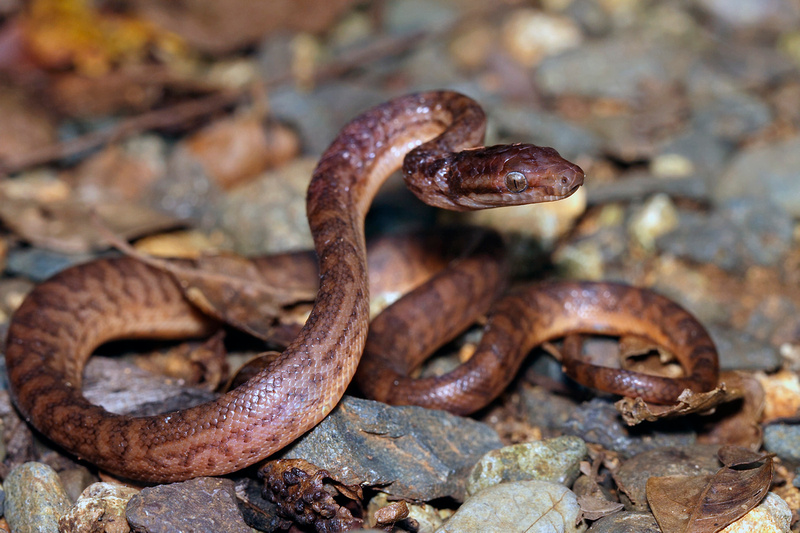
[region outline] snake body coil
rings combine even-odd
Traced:
[[[184,299],[177,283],[167,274],[128,259],[101,260],[64,271],[32,291],[14,315],[7,335],[6,356],[12,396],[22,415],[43,434],[77,456],[123,477],[153,481],[172,481],[238,470],[272,454],[321,421],[339,401],[355,372],[365,344],[368,324],[368,287],[363,226],[366,212],[378,187],[410,151],[403,169],[414,193],[437,206],[460,210],[545,201],[568,196],[583,182],[583,172],[550,149],[524,145],[471,149],[482,142],[485,115],[473,100],[453,92],[432,92],[396,98],[365,113],[346,126],[321,158],[308,189],[307,213],[320,263],[320,286],[311,315],[295,340],[267,368],[242,385],[211,402],[183,410],[154,416],[136,417],[113,414],[87,401],[81,392],[82,372],[87,358],[98,345],[113,339],[135,337],[176,338],[204,333],[211,327]]]

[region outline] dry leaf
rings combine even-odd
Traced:
[[[105,226],[115,233],[125,238],[131,238],[156,231],[172,228],[177,225],[176,219],[141,206],[127,203],[109,203],[93,206],[78,201],[68,200],[49,202],[40,202],[20,199],[8,200],[0,197],[0,220],[19,237],[39,247],[69,254],[79,254],[108,248],[108,244],[105,236],[91,221],[91,216],[94,211]]]
[[[156,258],[141,253],[105,228],[99,228],[105,238],[123,253],[170,274],[178,281],[187,299],[204,313],[263,340],[269,340],[277,320],[285,307],[314,298],[317,290],[298,284],[287,287],[269,283],[252,261],[231,253],[203,256],[193,261]]]
[[[227,361],[227,352],[223,343],[225,331],[221,330],[201,344],[187,342],[179,345],[169,350],[165,353],[157,352],[136,359],[135,362],[138,367],[156,374],[164,375],[182,380],[188,384],[211,391],[217,390],[220,384],[228,379],[229,368]]]
[[[721,406],[707,422],[708,429],[698,436],[698,442],[725,445],[736,445],[756,450],[760,448],[762,443],[763,431],[760,423],[765,403],[765,392],[762,386],[754,376],[744,372],[732,371],[722,373],[720,379],[728,388],[732,397],[741,396],[741,400],[730,405]]]
[[[618,502],[613,502],[596,496],[588,495],[582,495],[576,498],[581,509],[582,518],[593,521],[620,511],[624,509],[624,505]]]
[[[713,475],[652,477],[647,482],[646,487],[648,503],[664,533],[716,533],[743,516],[760,502],[768,492],[772,478],[772,459],[770,455],[758,454],[741,447],[722,447],[718,455],[726,465]]]

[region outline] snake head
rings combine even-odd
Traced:
[[[449,187],[453,200],[464,209],[478,209],[510,205],[519,205],[559,200],[571,196],[584,182],[584,172],[580,167],[564,159],[554,149],[527,144],[512,144],[480,148],[459,153],[452,168]]]

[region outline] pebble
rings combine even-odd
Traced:
[[[800,135],[765,145],[745,148],[735,155],[730,164],[719,178],[713,190],[713,198],[719,205],[731,199],[746,197],[762,198],[780,206],[794,217],[800,216],[800,182],[797,178],[797,169],[800,164]]]
[[[721,530],[720,533],[789,533],[792,520],[792,512],[787,503],[776,494],[769,492],[762,502],[756,507],[752,509],[743,517]]]
[[[560,428],[565,433],[579,437],[588,443],[595,443],[626,456],[632,456],[649,450],[671,446],[681,447],[691,444],[695,441],[695,433],[678,421],[673,426],[667,423],[643,427],[629,428],[623,425],[618,412],[610,401],[599,398],[595,398],[576,407]]]
[[[40,248],[12,248],[9,252],[7,263],[7,270],[10,274],[23,277],[35,282],[40,282],[71,266],[91,260],[96,256],[85,254],[67,254]]]
[[[585,443],[577,437],[565,436],[542,441],[523,443],[494,450],[483,456],[470,473],[466,486],[467,494],[471,496],[488,487],[509,481],[540,480],[571,486],[579,474],[580,462],[589,454]]]
[[[538,64],[543,58],[579,46],[582,41],[582,35],[580,29],[574,21],[569,18],[550,14],[531,8],[520,8],[509,13],[500,31],[504,47],[513,58],[521,64],[527,67],[532,67]]]
[[[243,255],[259,255],[294,249],[309,249],[313,247],[305,210],[306,190],[317,162],[314,158],[296,160],[281,167],[263,174],[257,179],[232,191],[220,199],[214,209],[214,226],[229,236],[235,251]]]
[[[128,486],[112,483],[98,482],[89,486],[82,492],[74,505],[59,519],[59,526],[61,531],[73,533],[95,533],[99,531],[106,533],[128,533],[130,528],[124,514],[129,501],[139,490]]]
[[[503,102],[488,109],[487,113],[495,135],[499,138],[497,142],[527,142],[543,146],[557,147],[560,154],[568,160],[573,160],[579,157],[592,157],[600,154],[602,144],[598,135],[581,125],[567,120],[553,113],[536,109],[524,104],[513,102]]]
[[[490,427],[479,422],[440,411],[411,406],[391,406],[377,402],[346,396],[323,422],[283,452],[281,458],[289,459],[300,458],[328,471],[342,483],[376,485],[393,498],[426,501],[442,497],[450,497],[460,500],[464,498],[467,475],[475,463],[488,451],[502,447],[499,437]]]
[[[773,371],[779,368],[782,363],[780,353],[772,345],[756,338],[739,329],[722,326],[718,324],[705,324],[706,328],[711,336],[720,354],[720,366],[722,370],[758,370]]]
[[[697,98],[692,102],[693,110],[692,120],[696,129],[714,140],[735,142],[752,135],[768,125],[772,120],[772,114],[767,104],[755,97],[740,91],[732,91],[710,98]]]
[[[631,512],[623,511],[600,519],[589,527],[586,533],[662,533],[653,515],[649,513],[639,512]]]
[[[121,414],[136,414],[140,416],[152,415],[189,407],[212,400],[216,395],[202,389],[182,385],[174,379],[154,374],[129,363],[113,358],[94,356],[89,359],[84,374],[84,395],[91,402],[101,406],[111,412]]]
[[[459,220],[479,226],[488,226],[503,232],[535,239],[538,245],[545,249],[551,249],[558,238],[562,236],[572,228],[577,218],[585,212],[587,203],[585,188],[580,188],[571,197],[554,202],[507,207],[502,209],[489,209],[473,211],[460,215]],[[442,218],[446,220],[454,217],[449,214],[442,213]]]
[[[14,468],[3,482],[6,496],[5,507],[5,517],[13,531],[17,533],[55,533],[59,531],[58,520],[70,508],[70,502],[58,476],[54,470],[48,466],[41,463],[28,462]]]
[[[800,7],[791,0],[694,0],[695,4],[703,8],[706,12],[719,21],[736,29],[757,29],[779,31],[796,28],[800,21]]]
[[[212,531],[220,533],[254,533],[252,529],[246,525],[238,508],[233,480],[217,478],[197,478],[189,481],[145,488],[131,498],[126,511],[126,517],[134,531],[145,533],[179,533],[189,531]]]
[[[636,210],[630,218],[627,225],[629,233],[640,246],[648,251],[654,251],[656,239],[677,227],[679,223],[678,210],[667,194],[657,194],[652,197]]]
[[[78,465],[74,467],[59,471],[58,474],[70,501],[75,502],[77,501],[85,489],[97,481],[97,477],[92,474],[86,467]]]
[[[579,522],[580,510],[575,494],[562,485],[544,481],[533,480],[502,483],[488,488],[467,499],[464,503],[437,533],[549,533],[556,531],[567,533],[577,533],[584,530],[583,524]]]
[[[675,229],[658,237],[656,241],[656,247],[662,251],[700,263],[712,263],[729,271],[740,271],[751,265],[776,265],[791,248],[793,241],[794,222],[789,214],[779,206],[763,200],[744,198],[730,201],[708,215],[691,212],[681,213]]]
[[[768,425],[764,428],[764,448],[768,451],[776,454],[783,459],[789,461],[800,462],[800,435],[800,425],[794,424],[775,423]]]
[[[671,42],[661,42],[641,32],[630,31],[599,40],[594,40],[579,47],[544,59],[535,73],[535,78],[545,93],[555,95],[569,94],[591,98],[633,99],[639,95],[642,87],[649,83],[667,84],[682,79],[685,74],[691,54],[683,53]]]

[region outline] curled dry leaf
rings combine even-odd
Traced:
[[[234,254],[223,254],[201,257],[194,261],[184,260],[169,260],[156,258],[140,253],[123,240],[104,230],[105,238],[124,253],[154,267],[169,273],[178,281],[187,299],[204,313],[263,340],[270,338],[274,323],[286,306],[313,299],[317,291],[300,285],[284,286],[268,283],[252,261]]]
[[[79,254],[107,248],[108,244],[104,235],[91,221],[92,213],[96,213],[98,217],[109,230],[126,239],[174,227],[178,224],[175,219],[138,205],[127,203],[108,203],[95,206],[69,199],[61,201],[45,202],[17,199],[7,202],[0,196],[0,220],[19,237],[39,247],[69,254]]]
[[[397,522],[408,517],[410,512],[408,505],[405,501],[400,501],[396,502],[392,502],[376,511],[373,516],[377,527],[383,528],[390,527]]]
[[[217,390],[220,384],[228,379],[229,368],[227,362],[227,352],[223,343],[225,332],[221,330],[201,344],[193,343],[183,343],[165,353],[157,352],[136,360],[136,365],[142,369],[180,379],[189,384],[211,391]]]
[[[593,521],[615,513],[624,509],[624,505],[618,502],[613,502],[596,496],[588,495],[577,496],[577,500],[581,510],[581,514],[584,519]]]
[[[772,457],[767,454],[758,454],[744,448],[731,446],[721,448],[718,455],[725,466],[712,475],[651,477],[647,482],[646,487],[648,503],[664,533],[715,533],[736,521],[761,502],[769,490],[772,479]]]
[[[269,462],[259,470],[259,477],[264,480],[263,496],[276,503],[281,515],[298,524],[314,526],[318,532],[332,533],[361,527],[362,519],[353,517],[350,511],[337,501],[337,496],[360,503],[363,497],[360,485],[347,485],[331,477],[330,473],[302,459],[283,459]]]
[[[741,393],[741,401],[724,407],[720,407],[713,416],[709,418],[710,427],[698,437],[698,442],[725,445],[736,445],[756,450],[760,448],[763,440],[763,431],[760,423],[765,404],[765,390],[754,376],[744,372],[732,371],[721,374],[720,381],[724,381],[730,392],[737,391],[731,395],[735,396]]]

